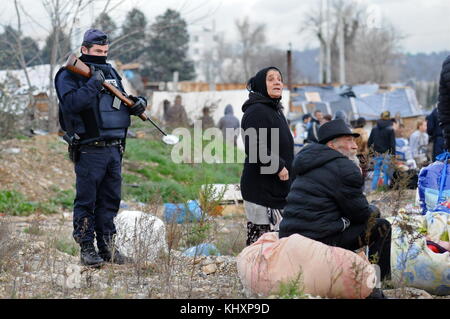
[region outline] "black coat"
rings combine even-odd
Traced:
[[[395,132],[393,128],[393,124],[391,120],[384,120],[382,119],[377,121],[377,125],[372,129],[368,141],[368,146],[370,149],[372,145],[374,150],[374,151],[381,154],[388,152],[390,154],[395,155],[396,146],[395,145]]]
[[[448,56],[443,63],[440,76],[439,88],[438,107],[439,124],[443,131],[443,134],[448,146],[450,141],[450,56]]]
[[[322,144],[313,143],[304,147],[295,157],[292,169],[292,173],[295,178],[288,196],[281,223],[279,237],[287,237],[296,233],[316,240],[335,235],[343,230],[344,224],[342,217],[348,218],[351,224],[366,224],[371,213],[368,202],[363,194],[363,179],[359,168],[350,160],[342,154]]]
[[[267,207],[282,209],[286,203],[285,199],[289,191],[290,185],[290,181],[281,181],[277,174],[285,167],[290,173],[293,157],[293,137],[283,113],[281,109],[281,104],[259,94],[251,92],[248,100],[244,103],[242,110],[244,113],[241,124],[243,130],[243,136],[246,156],[243,171],[241,178],[241,192],[244,200],[258,204]],[[278,151],[277,155],[275,147],[271,142],[271,128],[279,128],[279,138],[277,142]],[[274,172],[270,174],[261,174],[261,168],[274,166]],[[252,128],[256,130],[258,141],[254,141],[245,133],[250,133]],[[260,148],[262,148],[262,154],[270,154],[271,160],[269,163],[260,157]],[[267,128],[267,139],[262,139],[261,139],[259,128]]]
[[[430,137],[430,141],[435,141],[438,136],[442,137],[443,135],[441,127],[439,125],[438,109],[436,107],[427,117],[427,133]]]

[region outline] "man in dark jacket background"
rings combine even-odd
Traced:
[[[427,133],[430,138],[430,142],[434,143],[433,144],[432,153],[432,159],[433,163],[436,159],[436,156],[440,154],[444,151],[444,139],[442,129],[439,125],[438,108],[434,108],[432,112],[426,117],[427,123]]]
[[[355,250],[365,245],[369,246],[369,258],[379,258],[377,262],[381,269],[381,280],[390,275],[390,252],[391,230],[390,223],[384,219],[378,218],[379,212],[375,206],[369,204],[363,193],[363,179],[356,154],[357,146],[354,140],[359,134],[353,133],[343,120],[333,120],[322,125],[319,130],[319,143],[313,143],[306,146],[296,155],[292,168],[293,182],[287,200],[279,230],[279,238],[286,237],[296,233],[332,246],[336,246],[351,250]]]
[[[314,116],[311,121],[311,124],[308,130],[308,134],[305,143],[317,143],[318,141],[318,131],[320,127],[321,124],[323,124],[324,120],[322,111],[318,110],[315,110],[313,114]]]
[[[447,150],[450,145],[450,56],[448,56],[443,63],[440,75],[439,87],[439,91],[437,111],[436,110],[439,120],[439,126],[441,127],[443,135],[444,143],[442,151]],[[439,150],[436,150],[436,154]]]
[[[375,153],[374,160],[374,171],[372,183],[372,191],[377,188],[379,178],[381,170],[382,169],[384,177],[383,180],[385,186],[388,186],[391,174],[392,157],[394,157],[396,150],[395,133],[389,111],[385,111],[381,113],[381,118],[377,121],[377,125],[372,129],[368,141],[368,148]]]

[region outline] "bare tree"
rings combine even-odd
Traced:
[[[321,6],[314,9],[306,17],[300,30],[309,32],[316,37],[320,44],[323,51],[320,58],[322,65],[326,64],[325,58],[327,54],[327,49],[330,50],[331,60],[331,81],[337,81],[339,74],[339,48],[338,44],[339,36],[339,23],[343,24],[342,28],[345,48],[346,48],[345,61],[348,62],[349,58],[349,53],[354,46],[360,28],[364,23],[366,6],[362,4],[355,4],[355,2],[346,0],[333,0],[331,3],[330,22],[329,20],[326,26],[328,30],[325,27],[325,20],[323,17]],[[327,31],[330,31],[330,39],[327,39]],[[323,75],[321,78],[326,79]],[[329,45],[326,44],[329,40]]]
[[[366,82],[385,83],[397,80],[399,76],[399,64],[397,63],[401,56],[400,54],[399,43],[402,37],[393,26],[385,22],[386,23],[378,28],[369,28],[365,26],[361,29],[358,37],[358,41],[354,44],[353,50],[349,54],[350,61],[348,66],[351,72],[348,72],[348,79],[350,83],[359,83]]]
[[[248,79],[256,70],[255,60],[256,56],[260,53],[265,45],[266,39],[265,32],[266,26],[262,24],[255,25],[251,24],[248,17],[244,17],[242,21],[236,20],[235,23],[239,36],[239,56],[242,62],[244,73],[245,79]]]
[[[26,113],[26,121],[25,126],[31,128],[33,121],[36,117],[36,105],[32,89],[32,85],[29,74],[27,68],[28,66],[34,59],[39,58],[39,52],[36,52],[36,54],[33,58],[28,60],[25,58],[24,49],[22,38],[22,23],[19,5],[17,0],[14,0],[14,4],[17,20],[17,32],[10,32],[11,37],[9,40],[6,36],[4,40],[13,54],[13,58],[17,61],[24,73],[25,77],[28,87],[27,93],[30,107]]]
[[[49,123],[48,128],[50,132],[57,132],[59,127],[58,122],[58,108],[57,101],[55,96],[54,83],[53,79],[56,67],[62,63],[67,57],[70,52],[64,52],[62,51],[66,44],[59,41],[59,37],[60,31],[66,30],[69,39],[71,39],[74,27],[75,24],[79,16],[93,0],[79,0],[75,1],[63,0],[42,0],[42,3],[50,19],[51,27],[50,32],[54,34],[54,39],[51,45],[50,70],[49,73],[49,112],[48,117]]]

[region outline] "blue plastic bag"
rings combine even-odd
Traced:
[[[181,203],[176,204],[172,203],[164,203],[164,218],[166,222],[175,222],[181,224],[186,222],[190,222],[199,221],[202,215],[202,211],[199,204],[196,200],[191,200],[186,203],[187,204]]]
[[[448,165],[448,161],[450,158],[450,152],[444,152],[436,157],[436,161],[428,166],[421,169],[418,179],[418,185],[419,197],[422,209],[422,215],[425,215],[429,211],[441,211],[449,213],[448,208],[440,204],[450,199],[450,165]]]
[[[182,254],[189,257],[200,256],[209,256],[213,255],[216,256],[220,256],[220,254],[218,250],[215,245],[208,243],[204,243],[193,247],[191,247],[185,250]]]

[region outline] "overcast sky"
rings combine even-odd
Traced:
[[[234,24],[234,20],[248,16],[252,23],[265,23],[268,42],[282,49],[288,49],[288,43],[292,43],[292,48],[300,50],[317,47],[317,42],[312,36],[300,31],[305,14],[318,7],[320,0],[171,0],[112,0],[112,4],[119,4],[110,14],[120,26],[126,14],[131,8],[136,7],[145,12],[150,24],[157,15],[161,14],[168,8],[179,10],[192,28],[199,28],[203,26],[211,27],[214,20],[217,31],[223,31],[228,40],[232,40],[236,37]],[[450,50],[450,0],[352,0],[367,4],[373,22],[384,18],[391,22],[396,29],[405,37],[401,44],[402,51],[411,53]],[[34,21],[29,17],[23,16],[24,34],[43,40],[48,31],[43,30],[48,26],[49,19],[42,5],[43,0],[18,0],[22,5],[32,16]],[[0,20],[2,24],[12,23],[13,27],[17,23],[13,0],[2,0],[2,10],[0,14]],[[94,6],[89,7],[81,21],[81,30],[87,28],[95,17],[97,12],[104,6],[107,0],[97,0]],[[37,20],[41,26],[37,26]]]

